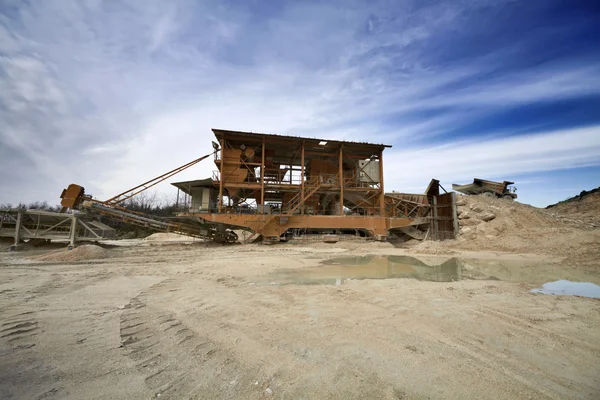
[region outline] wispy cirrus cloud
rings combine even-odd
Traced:
[[[560,169],[580,168],[598,165],[600,150],[600,126],[544,132],[508,137],[498,136],[484,141],[473,138],[420,149],[394,150],[388,151],[386,162],[391,169],[401,171],[412,165],[427,165],[427,168],[412,169],[410,175],[404,176],[396,174],[391,178],[398,187],[407,187],[417,190],[425,187],[431,170],[436,171],[435,177],[447,184],[470,180],[474,177],[496,179],[535,172],[544,172]],[[535,179],[530,179],[527,183],[537,183]]]
[[[53,199],[68,182],[79,182],[101,199],[209,151],[212,127],[389,143],[395,146],[386,159],[389,189],[416,188],[433,176],[452,181],[472,177],[499,177],[600,164],[597,129],[600,121],[592,112],[600,105],[599,68],[600,51],[587,38],[596,31],[593,12],[560,8],[560,2],[460,1],[433,4],[410,0],[398,2],[280,2],[274,4],[179,0],[171,2],[133,1],[66,1],[56,2],[11,2],[0,9],[0,201]],[[209,175],[213,166],[203,164],[180,178]],[[410,160],[419,170],[405,168],[400,160]],[[506,155],[498,157],[496,150],[502,148]],[[563,147],[559,155],[553,146]]]

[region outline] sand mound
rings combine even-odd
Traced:
[[[111,252],[97,245],[83,245],[70,250],[64,249],[33,257],[30,259],[37,261],[78,261],[108,258]]]
[[[594,226],[595,227],[600,227],[600,188],[591,192],[587,192],[584,196],[581,195],[576,197],[549,207],[546,210],[553,215],[567,220],[573,220],[580,223],[586,223]]]
[[[189,236],[182,235],[174,233],[162,233],[158,232],[160,233],[155,233],[145,238],[144,240],[149,241],[190,241],[194,240],[194,238]]]
[[[443,250],[457,249],[479,251],[496,251],[555,255],[560,258],[565,257],[573,261],[590,261],[600,257],[600,229],[587,221],[560,214],[558,208],[542,209],[505,199],[499,199],[476,196],[459,196],[457,203],[458,207],[460,234],[457,239],[441,242],[424,242],[414,246],[413,251],[436,254]]]

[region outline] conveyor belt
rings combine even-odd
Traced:
[[[206,239],[221,243],[234,243],[238,241],[238,237],[236,233],[221,226],[199,225],[174,220],[164,219],[149,215],[132,211],[117,205],[111,205],[93,200],[87,200],[82,203],[82,208],[94,211],[102,215],[131,224],[155,230],[161,232],[168,232],[198,238]]]

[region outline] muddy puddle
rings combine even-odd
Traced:
[[[446,260],[424,261],[416,257],[400,255],[381,256],[377,255],[368,255],[364,256],[338,257],[322,261],[322,266],[298,269],[280,269],[265,277],[269,284],[326,284],[339,285],[350,279],[382,279],[405,278],[437,282],[448,282],[466,279],[489,280],[498,280],[514,282],[521,282],[540,285],[553,280],[567,280],[579,282],[591,282],[600,283],[600,273],[546,262],[517,260],[451,258]]]

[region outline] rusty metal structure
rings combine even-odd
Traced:
[[[75,213],[69,214],[52,212],[40,210],[32,210],[13,209],[9,210],[0,210],[0,237],[4,237],[14,239],[14,243],[10,246],[10,250],[16,250],[22,241],[27,240],[36,243],[49,242],[53,240],[67,241],[71,249],[76,242],[114,239],[116,235],[114,229],[102,223],[91,216],[84,213]]]
[[[245,228],[255,233],[250,239],[261,236],[264,241],[279,241],[295,230],[308,230],[333,233],[356,232],[383,241],[390,231],[398,231],[420,239],[424,238],[426,228],[431,225],[431,205],[440,193],[420,195],[403,195],[385,192],[383,154],[388,145],[298,137],[213,129],[220,150],[214,153],[215,170],[211,179],[172,183],[185,194],[184,208],[178,217],[214,224]]]
[[[188,168],[210,157],[214,153],[210,153],[167,172],[104,201],[93,198],[85,193],[85,189],[81,185],[71,184],[61,193],[61,199],[62,213],[69,209],[82,210],[101,215],[130,224],[152,229],[161,232],[171,232],[198,238],[206,238],[224,243],[235,243],[238,237],[233,231],[217,227],[178,218],[161,218],[130,210],[121,205],[125,201]]]
[[[213,129],[216,140],[213,144],[213,152],[190,162],[104,201],[87,196],[82,186],[71,184],[61,195],[63,208],[85,210],[164,232],[171,232],[228,243],[236,242],[238,238],[233,229],[241,229],[252,232],[246,243],[261,238],[265,243],[285,240],[299,231],[329,235],[352,234],[383,241],[390,235],[403,235],[418,239],[445,239],[454,237],[457,232],[455,207],[452,194],[441,194],[438,180],[432,180],[425,194],[385,193],[383,152],[389,145]],[[135,212],[122,206],[124,201],[163,181],[209,157],[213,160],[215,168],[211,178],[172,183],[178,190],[178,213],[167,219]]]

